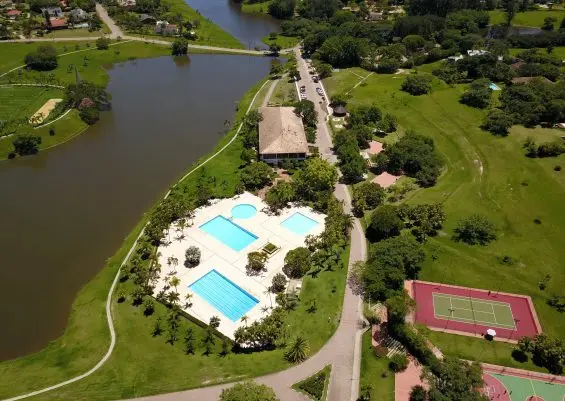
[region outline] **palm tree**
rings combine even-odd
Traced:
[[[180,279],[176,276],[172,276],[170,280],[170,285],[175,288],[176,291],[177,289],[177,288],[180,283]]]
[[[265,306],[261,308],[261,310],[263,313],[267,313],[269,311],[269,307]]]
[[[247,321],[248,323],[249,317],[247,315],[243,315],[241,318],[241,323],[242,321],[245,325],[246,327],[247,325]]]
[[[304,361],[307,357],[309,352],[309,344],[307,340],[301,336],[297,336],[292,342],[288,348],[285,353],[285,358],[292,363],[296,363]]]
[[[191,308],[192,304],[190,301],[193,295],[191,293],[187,293],[185,296],[185,309]]]

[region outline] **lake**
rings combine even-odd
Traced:
[[[113,255],[143,214],[154,204],[194,161],[211,151],[229,127],[225,122],[234,119],[236,103],[246,91],[268,73],[271,59],[258,57],[226,55],[192,55],[189,62],[176,62],[170,57],[141,60],[115,66],[109,72],[111,79],[108,89],[112,96],[112,111],[103,113],[99,122],[85,133],[70,142],[34,156],[0,162],[0,183],[2,190],[0,201],[0,320],[3,326],[0,354],[1,360],[17,357],[39,350],[62,333],[77,292],[102,269],[107,258]]]

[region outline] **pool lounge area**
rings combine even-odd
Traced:
[[[161,271],[154,293],[168,287],[171,276],[175,276],[181,281],[176,290],[179,294],[183,310],[207,324],[212,316],[220,317],[219,332],[231,338],[237,328],[261,319],[268,314],[276,304],[275,296],[268,291],[273,276],[282,271],[286,254],[292,249],[303,246],[306,235],[317,235],[324,231],[325,215],[303,206],[292,206],[281,211],[279,215],[271,213],[262,199],[248,192],[231,198],[213,200],[210,205],[196,209],[188,227],[179,227],[173,223],[168,242],[159,247]],[[273,244],[276,251],[269,255],[265,265],[266,270],[255,277],[246,275],[247,255],[251,252],[260,251],[268,244]],[[190,246],[196,246],[201,252],[200,264],[192,267],[185,267],[185,251]],[[184,299],[190,293],[190,304],[185,304]],[[176,259],[179,263],[171,264],[170,259]],[[246,322],[240,321],[244,315],[248,318]]]

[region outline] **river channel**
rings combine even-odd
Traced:
[[[227,55],[193,55],[188,63],[177,63],[170,57],[141,60],[114,66],[109,72],[111,79],[108,89],[112,96],[113,111],[103,113],[100,121],[79,137],[65,144],[34,156],[0,162],[0,307],[0,320],[3,326],[0,347],[0,360],[10,359],[37,351],[61,334],[66,324],[72,303],[78,291],[101,270],[107,258],[113,254],[144,213],[193,162],[213,149],[228,127],[225,122],[234,118],[236,103],[246,91],[269,72],[270,58]]]
[[[241,5],[236,3],[231,0],[184,0],[188,5],[194,9],[199,11],[202,15],[208,18],[238,39],[248,48],[266,48],[266,45],[260,40],[271,33],[280,31],[280,21],[268,15],[247,14],[241,11]]]

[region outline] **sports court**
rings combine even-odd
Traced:
[[[462,322],[475,323],[491,327],[511,329],[515,329],[515,323],[510,304],[502,302],[450,295],[439,293],[432,293],[433,299],[434,313],[437,318],[449,319]]]
[[[483,392],[490,400],[503,401],[565,401],[565,385],[563,379],[554,378],[537,378],[525,375],[521,375],[513,373],[507,374],[496,373],[486,370],[483,376],[485,383]]]
[[[488,330],[496,330],[495,339],[505,341],[516,342],[521,336],[534,336],[542,332],[530,297],[526,296],[472,288],[414,280],[405,285],[416,302],[415,321],[436,330],[471,336],[484,336]]]

